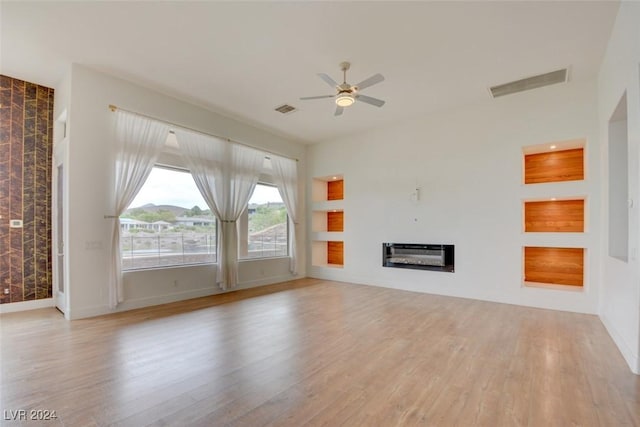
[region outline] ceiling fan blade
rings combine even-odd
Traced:
[[[358,89],[359,90],[366,88],[378,83],[382,82],[385,78],[380,74],[378,73],[368,78],[356,85],[355,85]]]
[[[375,98],[364,95],[359,94],[354,97],[360,101],[379,107],[383,106],[385,103],[385,101]]]
[[[337,82],[334,81],[331,77],[324,73],[318,73],[317,75],[328,84],[333,88],[335,88],[338,86],[339,86]]]
[[[342,115],[342,114],[344,110],[344,108],[339,106],[338,105],[334,114],[334,116],[338,116]]]
[[[306,100],[319,99],[328,98],[332,98],[336,95],[323,95],[321,96],[301,97],[300,100]]]

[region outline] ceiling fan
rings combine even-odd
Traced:
[[[343,83],[339,84],[325,73],[319,73],[318,76],[338,92],[334,95],[326,95],[307,97],[301,97],[300,100],[308,100],[328,98],[334,98],[337,106],[334,116],[338,116],[342,114],[345,107],[351,106],[357,100],[361,101],[365,103],[379,107],[383,106],[386,101],[360,94],[360,91],[375,84],[382,82],[384,78],[380,73],[376,74],[355,85],[351,85],[346,82],[346,73],[350,66],[350,62],[343,62],[339,64],[343,74]]]

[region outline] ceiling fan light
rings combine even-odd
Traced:
[[[338,106],[343,107],[347,107],[352,105],[355,101],[354,97],[350,94],[340,94],[336,99],[335,101]]]

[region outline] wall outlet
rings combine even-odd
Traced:
[[[4,288],[4,294],[7,295],[10,293],[10,289],[8,288]]]

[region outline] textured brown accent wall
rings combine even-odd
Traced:
[[[18,302],[52,297],[51,230],[51,175],[53,132],[53,89],[5,76],[0,75],[0,303]],[[24,228],[9,228],[10,219],[22,219]],[[4,293],[8,287],[9,294]]]

